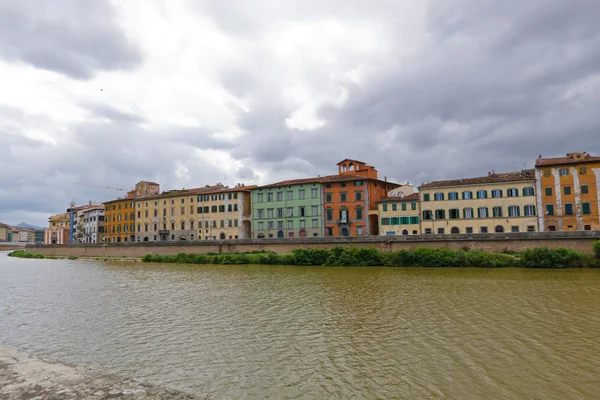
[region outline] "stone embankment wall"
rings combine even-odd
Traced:
[[[28,245],[25,250],[46,255],[89,257],[140,257],[146,254],[173,255],[181,252],[202,254],[207,253],[223,254],[227,253],[261,251],[273,251],[279,253],[289,253],[298,248],[331,248],[338,245],[351,247],[374,248],[384,251],[393,251],[418,248],[445,248],[456,250],[465,248],[499,252],[506,249],[516,251],[537,247],[560,248],[567,248],[582,252],[591,253],[592,243],[600,239],[600,231],[583,231],[579,232],[551,232],[456,235],[420,235],[387,237],[375,236],[369,237],[273,239],[255,239],[208,241],[151,242],[74,245]]]

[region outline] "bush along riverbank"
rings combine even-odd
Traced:
[[[74,260],[78,258],[74,256],[68,257],[49,256],[37,253],[34,253],[28,252],[24,250],[17,250],[8,254],[8,256],[12,257],[32,259],[69,259]]]
[[[146,254],[141,261],[148,262],[202,264],[260,264],[314,266],[386,266],[409,267],[484,267],[488,268],[511,267],[536,268],[565,268],[600,267],[600,240],[594,244],[594,256],[567,249],[536,248],[520,252],[490,253],[477,250],[457,250],[421,248],[391,252],[382,252],[372,248],[350,248],[338,246],[330,250],[322,249],[298,249],[289,254],[280,254],[264,252],[221,254],[192,254],[182,253],[172,256]]]

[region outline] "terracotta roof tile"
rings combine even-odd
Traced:
[[[572,164],[577,164],[593,162],[600,162],[600,156],[592,156],[586,153],[569,153],[565,157],[547,158],[538,158],[536,161],[536,167],[543,166],[559,165]],[[581,158],[576,158],[577,156],[581,156]]]
[[[394,202],[411,201],[411,202],[420,200],[420,196],[418,192],[416,193],[412,193],[412,194],[401,197],[385,197],[378,201],[378,203],[381,202]]]
[[[442,187],[451,186],[471,185],[475,184],[498,183],[509,182],[526,181],[535,180],[535,173],[533,169],[524,170],[515,172],[499,173],[494,173],[483,177],[467,178],[454,180],[436,181],[424,184],[419,187],[420,188]]]
[[[286,186],[306,184],[317,183],[340,182],[360,180],[364,181],[368,181],[368,180],[391,184],[391,185],[400,186],[400,185],[391,182],[387,182],[363,176],[357,175],[342,174],[340,175],[336,174],[313,178],[306,178],[300,179],[288,180],[266,185],[255,187],[255,189],[265,189],[269,188]]]

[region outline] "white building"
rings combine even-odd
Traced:
[[[101,243],[104,232],[104,205],[99,206],[93,206],[81,211],[82,215],[83,229],[81,241],[84,243]]]

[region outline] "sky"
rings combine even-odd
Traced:
[[[600,2],[593,0],[376,0],[44,0],[0,0],[0,222],[12,224],[23,222],[46,227],[48,216],[63,212],[71,202],[108,201],[124,193],[75,183],[130,189],[140,180],[157,181],[163,190],[198,187],[219,182],[233,187],[236,183],[257,184],[337,173],[336,163],[348,157],[376,166],[381,178],[418,185],[429,181],[486,175],[488,171],[509,171],[532,167],[539,154],[547,158],[581,150],[600,156]]]

